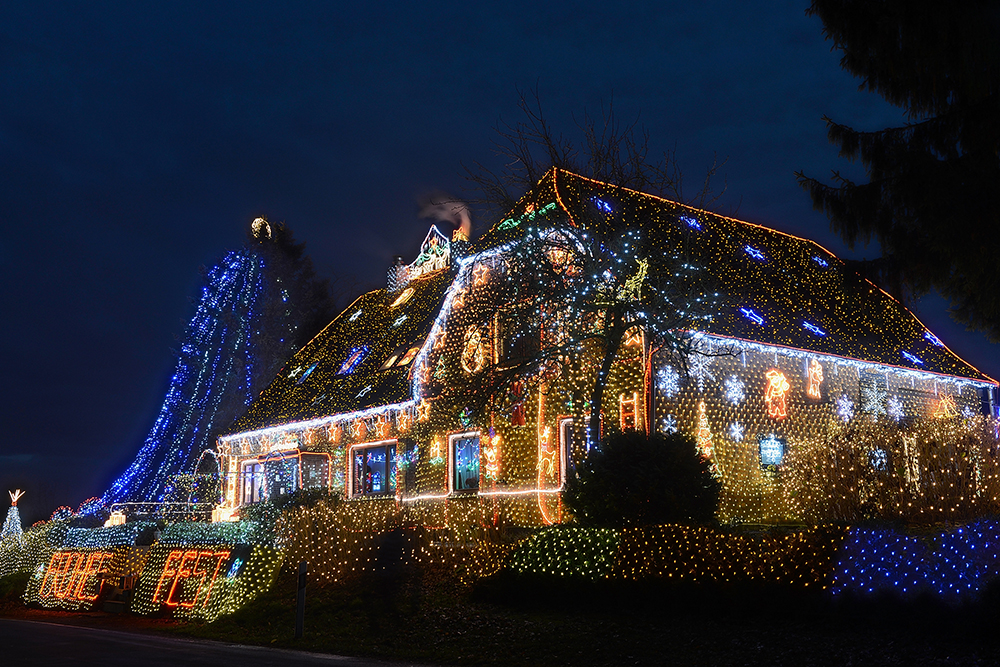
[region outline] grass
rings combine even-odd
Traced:
[[[179,624],[173,630],[191,636],[332,653],[442,664],[496,665],[743,664],[801,665],[888,664],[929,665],[991,661],[999,647],[993,629],[1000,618],[1000,596],[988,595],[984,603],[956,610],[927,601],[905,604],[889,599],[865,602],[847,601],[834,604],[824,597],[790,589],[767,587],[725,588],[606,584],[500,576],[465,591],[452,587],[442,578],[412,575],[395,579],[366,575],[331,587],[308,589],[304,638],[294,640],[295,580],[283,575],[259,602],[213,624]]]
[[[891,599],[832,603],[825,597],[787,588],[629,585],[503,575],[484,581],[471,590],[458,587],[440,571],[403,572],[393,577],[366,574],[335,585],[307,588],[305,637],[294,640],[295,576],[283,572],[269,591],[241,611],[212,623],[170,622],[133,617],[24,610],[19,599],[25,580],[0,579],[0,615],[41,616],[48,620],[169,633],[215,640],[432,664],[495,665],[574,665],[669,664],[880,665],[993,664],[1000,645],[994,630],[1000,618],[1000,594],[991,590],[978,605],[955,609],[926,601],[904,604]]]

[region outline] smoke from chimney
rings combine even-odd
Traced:
[[[422,218],[453,223],[455,230],[460,230],[467,240],[471,235],[471,211],[466,203],[443,192],[437,191],[421,200],[421,207],[418,215]]]

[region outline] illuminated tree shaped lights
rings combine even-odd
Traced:
[[[213,447],[216,437],[241,414],[289,356],[327,323],[330,306],[326,285],[316,280],[311,263],[286,227],[256,219],[243,249],[227,253],[221,262],[208,271],[196,313],[188,325],[179,347],[177,364],[158,417],[133,462],[104,495],[103,502],[160,502],[170,498],[174,476],[198,473],[193,468],[203,451]],[[197,489],[190,500],[214,503],[216,498],[197,498]]]
[[[0,536],[0,540],[4,540],[11,539],[19,541],[23,541],[23,531],[17,503],[19,499],[25,493],[19,489],[15,491],[9,491],[11,502]]]

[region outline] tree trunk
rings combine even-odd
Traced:
[[[605,388],[609,377],[611,367],[618,352],[623,334],[619,334],[614,333],[608,337],[600,369],[596,378],[591,397],[591,411],[589,423],[590,437],[589,436],[590,446],[600,445],[601,433],[601,413]]]

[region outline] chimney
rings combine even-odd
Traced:
[[[393,292],[398,290],[405,286],[408,281],[408,267],[403,264],[403,256],[397,255],[393,257],[393,263],[389,268],[387,274],[387,287],[388,291]]]

